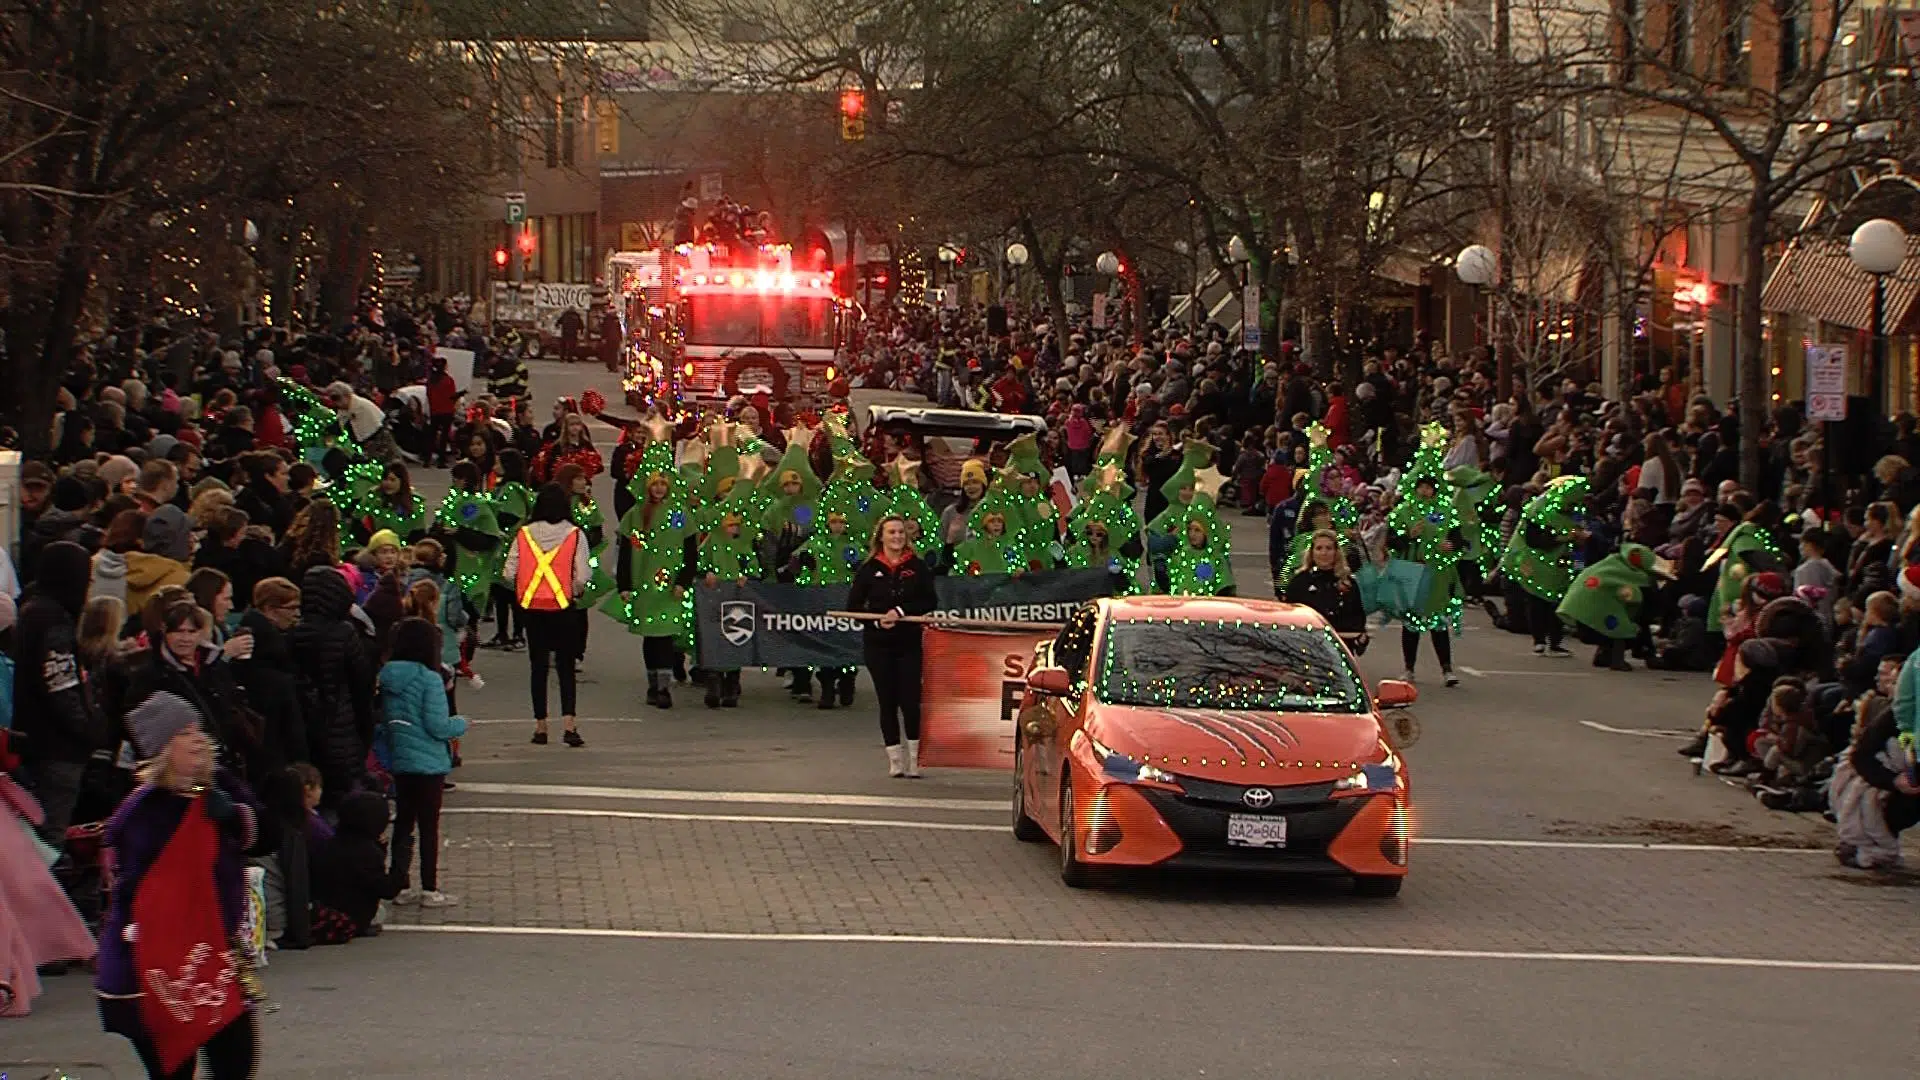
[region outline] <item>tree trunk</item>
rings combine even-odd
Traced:
[[[93,246],[81,236],[70,236],[53,277],[37,295],[13,295],[6,321],[7,343],[0,379],[19,392],[8,396],[7,418],[19,432],[24,450],[30,455],[43,456],[51,447],[51,427],[61,381],[67,371],[91,277]]]
[[[1748,491],[1759,491],[1762,460],[1761,433],[1767,419],[1766,387],[1763,379],[1762,288],[1767,269],[1766,236],[1771,210],[1766,177],[1755,175],[1749,202],[1744,243],[1745,275],[1740,291],[1740,328],[1737,353],[1734,357],[1740,432],[1740,481]]]
[[[1019,228],[1031,254],[1033,266],[1041,278],[1041,282],[1047,301],[1056,341],[1060,341],[1064,356],[1065,339],[1069,325],[1064,294],[1061,287],[1061,263],[1059,259],[1051,258],[1046,254],[1047,250],[1031,218],[1023,213],[1019,222]]]

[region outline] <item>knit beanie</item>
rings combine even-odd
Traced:
[[[986,465],[977,459],[970,459],[961,466],[960,479],[963,487],[971,479],[985,486],[988,482]]]
[[[199,722],[200,718],[191,704],[172,693],[161,691],[155,693],[128,714],[127,719],[138,756],[143,760],[157,757],[177,733]]]
[[[55,509],[75,513],[85,510],[91,501],[86,485],[76,477],[66,476],[56,481],[52,487],[51,500]]]

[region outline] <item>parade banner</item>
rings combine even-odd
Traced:
[[[827,613],[845,608],[848,586],[807,586],[751,581],[744,584],[724,582],[713,587],[694,586],[700,666],[720,670],[747,667],[856,667],[864,664],[860,622]],[[1111,577],[1104,569],[1043,571],[1018,577],[971,576],[935,578],[939,614],[966,619],[1062,623],[1081,602],[1111,593]]]
[[[1054,636],[1045,632],[1007,632],[960,630],[930,627],[923,636],[922,727],[919,759],[923,766],[1010,769],[1013,761],[1015,729],[1027,672],[1036,646]]]

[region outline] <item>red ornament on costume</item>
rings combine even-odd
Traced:
[[[1596,576],[1589,576],[1583,583],[1584,587],[1591,589],[1600,587],[1600,579]]]

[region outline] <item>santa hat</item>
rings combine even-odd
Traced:
[[[1920,565],[1913,565],[1905,568],[1901,573],[1899,579],[1899,591],[1902,599],[1909,599],[1920,601]]]

